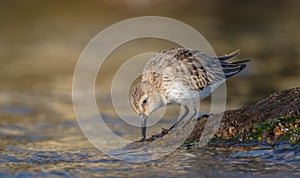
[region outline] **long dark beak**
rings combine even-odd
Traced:
[[[147,116],[145,115],[141,115],[141,119],[142,119],[141,123],[141,127],[142,139],[145,139],[146,138],[146,134],[147,120]]]

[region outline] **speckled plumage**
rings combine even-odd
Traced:
[[[165,49],[152,57],[145,66],[143,72],[141,82],[136,85],[130,92],[130,103],[133,109],[140,115],[147,116],[164,105],[173,104],[190,105],[194,105],[202,99],[209,95],[212,91],[225,81],[225,79],[238,73],[246,66],[243,61],[229,63],[224,61],[238,55],[240,51],[236,51],[228,55],[218,57],[214,57],[200,51],[182,48]]]

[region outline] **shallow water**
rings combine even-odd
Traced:
[[[178,1],[172,4],[160,1],[153,5],[131,4],[127,1],[88,1],[58,2],[50,1],[39,3],[33,0],[23,1],[1,1],[0,12],[0,138],[0,177],[140,177],[221,177],[300,177],[300,146],[280,142],[270,145],[256,143],[230,146],[226,148],[208,147],[181,147],[171,154],[157,160],[144,163],[131,163],[111,158],[100,151],[87,141],[78,124],[74,113],[72,99],[72,80],[76,63],[83,49],[94,36],[108,26],[127,18],[146,15],[166,16],[180,20],[192,26],[206,37],[219,56],[240,48],[241,54],[238,59],[252,59],[244,72],[228,81],[227,86],[227,109],[255,103],[277,90],[296,87],[300,84],[300,77],[299,1],[277,1],[271,2],[253,1],[249,2],[229,1],[213,3],[198,1]],[[95,93],[98,106],[105,121],[111,130],[121,137],[131,140],[139,140],[141,128],[130,126],[119,119],[112,105],[110,96],[111,82],[117,70],[126,60],[140,53],[159,50],[177,46],[173,43],[156,39],[144,39],[132,41],[119,47],[110,55],[98,74]],[[147,135],[159,133],[163,129],[171,126],[178,111],[171,108],[165,118],[149,129]],[[113,154],[126,155],[126,151],[120,151]]]
[[[2,117],[0,128],[0,136],[1,140],[0,149],[0,177],[81,177],[126,177],[130,176],[141,177],[155,177],[153,176],[175,177],[179,176],[184,177],[253,177],[257,176],[276,177],[295,177],[300,176],[300,146],[280,142],[270,145],[257,143],[236,145],[225,148],[211,147],[206,147],[198,148],[197,146],[187,147],[181,147],[172,153],[159,159],[143,163],[132,163],[125,161],[115,159],[106,155],[90,144],[83,135],[74,118],[68,118],[68,110],[73,106],[66,104],[71,101],[66,100],[63,102],[54,104],[56,97],[28,95],[23,96],[19,94],[15,95],[10,93],[11,97],[7,97],[9,93],[5,93],[6,97],[6,103],[15,103],[14,99],[24,98],[22,102],[18,101],[18,105],[2,105],[1,109]],[[46,107],[39,104],[46,101],[53,104]],[[127,149],[117,153],[126,155]],[[60,112],[55,108],[62,108],[66,113]],[[114,124],[118,124],[117,118]],[[140,135],[135,135],[136,139]],[[34,99],[35,103],[31,103]]]
[[[233,148],[222,150],[215,148],[193,148],[188,150],[181,148],[169,155],[161,159],[145,163],[130,163],[110,158],[95,148],[81,148],[67,149],[52,151],[38,151],[22,149],[16,146],[11,146],[2,151],[0,159],[1,165],[1,176],[30,176],[42,176],[50,177],[55,176],[59,177],[106,176],[111,176],[115,177],[126,176],[135,176],[152,177],[156,176],[173,177],[179,176],[186,177],[217,177],[221,176],[226,177],[251,177],[255,176],[278,177],[295,177],[300,176],[299,166],[300,160],[300,152],[299,147],[279,144],[275,146],[261,146],[250,149],[248,147],[236,149]]]

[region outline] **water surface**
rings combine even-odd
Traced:
[[[181,147],[171,154],[160,159],[144,163],[131,163],[111,158],[100,151],[87,141],[79,127],[74,112],[71,97],[72,78],[76,63],[84,47],[95,35],[108,26],[130,17],[149,15],[166,16],[180,20],[192,26],[205,36],[219,55],[240,49],[242,54],[237,59],[252,59],[244,73],[227,81],[227,109],[255,103],[277,90],[296,87],[300,85],[300,76],[299,1],[278,1],[266,2],[258,1],[244,2],[236,1],[212,3],[197,1],[189,1],[173,3],[157,2],[153,5],[131,4],[127,1],[88,1],[59,2],[49,1],[41,3],[33,0],[24,2],[16,1],[2,1],[0,8],[0,127],[0,177],[132,177],[236,177],[300,177],[300,146],[281,142],[269,145],[260,143],[236,145],[224,148],[212,147]],[[110,94],[111,82],[115,73],[124,61],[140,53],[159,50],[177,46],[173,43],[157,39],[144,39],[132,41],[119,47],[108,58],[98,74],[95,93],[99,110],[110,129],[123,138],[134,140],[140,139],[140,128],[131,126],[119,119],[111,102]],[[174,121],[173,116],[179,113],[170,108],[168,115],[155,126],[150,128],[148,134],[159,134],[161,127],[168,128]]]

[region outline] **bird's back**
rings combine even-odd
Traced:
[[[247,61],[234,62],[230,63],[225,61],[239,54],[239,50],[228,55],[223,56],[219,57],[214,57],[200,51],[182,48],[173,48],[171,49],[164,50],[157,54],[153,56],[145,66],[143,71],[143,75],[142,80],[148,82],[152,86],[158,88],[163,92],[169,90],[169,92],[174,90],[176,88],[185,92],[187,92],[182,90],[187,90],[200,92],[204,90],[208,87],[212,87],[216,84],[222,83],[225,79],[234,75],[241,71],[246,65],[243,63]],[[182,97],[182,92],[177,92],[178,96]]]

